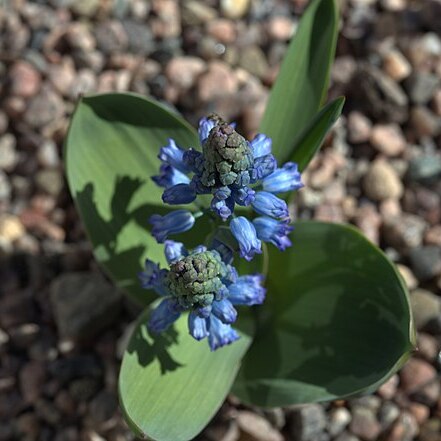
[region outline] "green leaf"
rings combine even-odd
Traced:
[[[160,148],[166,144],[168,138],[173,138],[182,147],[197,146],[199,142],[196,133],[186,122],[157,103],[134,94],[110,93],[84,97],[79,101],[72,119],[65,147],[65,158],[68,183],[85,227],[94,248],[96,257],[118,284],[135,298],[145,304],[149,303],[155,296],[139,287],[136,275],[141,269],[146,256],[155,261],[164,263],[163,246],[157,244],[148,231],[148,217],[154,213],[164,214],[167,210],[161,199],[162,190],[151,181],[151,176],[158,174],[160,162],[157,157]],[[204,221],[198,222],[199,227]]]
[[[298,139],[317,113],[324,100],[328,84],[329,74],[335,51],[337,36],[338,15],[335,0],[313,0],[301,19],[297,32],[289,47],[277,79],[270,96],[259,130],[273,139],[273,153],[282,163],[289,158]]]
[[[183,441],[190,440],[200,432],[211,419],[222,404],[230,389],[239,368],[239,364],[250,343],[250,337],[241,333],[241,338],[232,344],[211,352],[206,340],[198,342],[188,334],[187,315],[182,316],[170,330],[158,336],[151,336],[145,326],[150,310],[146,310],[138,321],[124,356],[119,377],[119,390],[121,405],[130,428],[139,436],[147,436],[157,441]]]
[[[416,343],[407,290],[394,266],[377,247],[372,244],[353,227],[315,222],[296,223],[292,237],[294,246],[282,253],[272,248],[268,281],[268,291],[263,320],[257,328],[253,343],[246,355],[233,390],[245,402],[263,406],[279,406],[336,399],[348,396],[376,387],[388,378],[404,363]]]
[[[294,147],[291,155],[289,159],[297,163],[300,171],[304,170],[320,147],[328,131],[340,116],[345,101],[343,97],[340,97],[325,106],[315,117],[312,122],[304,131]]]

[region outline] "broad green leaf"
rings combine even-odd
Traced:
[[[263,322],[258,327],[252,344],[245,357],[233,390],[243,401],[262,406],[279,406],[336,399],[371,389],[384,381],[404,363],[416,342],[407,291],[395,268],[382,252],[352,227],[318,222],[301,222],[296,224],[292,237],[294,246],[282,253],[272,248],[268,281],[268,291]]]
[[[304,170],[320,147],[328,131],[340,116],[344,102],[344,98],[340,97],[325,106],[315,117],[312,122],[304,131],[294,147],[289,159],[297,163],[300,171]]]
[[[270,94],[269,100],[259,130],[273,139],[273,153],[282,162],[289,158],[298,139],[317,113],[324,100],[327,90],[330,67],[334,56],[337,36],[338,16],[335,0],[313,0],[301,19],[298,29],[288,49],[276,82]]]
[[[239,368],[239,364],[250,343],[250,338],[241,332],[241,338],[232,344],[211,352],[206,340],[198,342],[188,334],[187,315],[180,318],[170,330],[158,336],[153,336],[148,333],[146,326],[149,310],[146,310],[138,321],[124,356],[119,377],[119,390],[121,405],[130,428],[139,436],[147,436],[157,441],[183,441],[190,440],[200,432],[211,419],[222,404],[230,389]]]
[[[72,119],[65,147],[65,154],[67,177],[70,189],[95,251],[96,258],[124,290],[146,305],[155,297],[139,287],[136,275],[141,269],[146,256],[153,260],[164,263],[163,246],[157,244],[148,231],[148,217],[154,213],[164,214],[167,210],[161,200],[162,190],[151,181],[151,176],[158,174],[160,162],[157,158],[160,147],[166,144],[168,138],[173,138],[181,147],[197,146],[199,142],[195,131],[179,117],[155,102],[134,94],[111,93],[84,97],[79,102]],[[197,232],[203,223],[199,221]]]

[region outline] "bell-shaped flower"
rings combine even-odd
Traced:
[[[290,191],[297,190],[303,187],[303,184],[301,180],[301,175],[298,169],[298,165],[293,162],[288,162],[283,165],[283,167],[277,169],[269,175],[264,178],[262,183],[264,190],[273,193],[278,193]]]
[[[256,253],[261,253],[261,241],[257,238],[257,234],[254,226],[249,220],[242,216],[232,219],[230,223],[230,228],[233,235],[239,243],[240,256],[244,258],[249,261],[253,258]]]
[[[172,139],[168,139],[168,145],[161,148],[158,157],[161,161],[170,165],[177,169],[183,173],[189,173],[191,170],[187,165],[184,160],[184,150],[177,146],[176,142]]]
[[[153,227],[151,231],[152,234],[159,243],[163,243],[167,239],[169,235],[181,233],[190,230],[193,226],[195,222],[195,219],[191,212],[186,210],[175,210],[163,216],[156,214],[152,215],[148,220]]]
[[[232,343],[240,338],[236,331],[229,324],[225,324],[215,316],[211,315],[209,319],[209,323],[208,330],[209,334],[208,337],[209,345],[212,351],[213,351],[221,347]]]
[[[254,158],[259,158],[270,154],[272,149],[272,139],[263,134],[257,134],[253,140],[250,143]]]
[[[196,193],[192,187],[188,184],[181,183],[165,189],[162,196],[162,200],[166,203],[172,205],[177,205],[186,204],[190,203],[194,201],[196,197]]]
[[[269,216],[279,219],[285,219],[289,218],[289,214],[288,207],[285,201],[279,198],[271,193],[264,191],[257,192],[254,200],[252,204],[253,209],[258,213],[262,215]]]
[[[177,169],[170,165],[163,162],[160,167],[160,174],[152,177],[152,179],[158,186],[166,188],[171,187],[178,184],[190,184],[190,178],[185,174],[181,172]]]
[[[262,285],[263,281],[263,276],[259,273],[254,275],[241,276],[237,278],[236,282],[229,286],[229,295],[228,299],[232,304],[239,305],[251,305],[262,304],[265,298],[266,290]]]
[[[149,318],[148,325],[149,330],[155,333],[160,333],[164,331],[174,322],[179,318],[180,314],[178,306],[176,300],[172,298],[165,298],[151,313]]]
[[[289,225],[289,220],[279,221],[265,216],[263,217],[254,218],[253,223],[256,229],[258,238],[266,242],[274,244],[279,250],[284,251],[288,246],[289,248],[292,244],[287,235],[293,230],[293,227]]]

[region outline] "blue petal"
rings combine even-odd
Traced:
[[[229,286],[229,296],[228,298],[232,304],[245,305],[250,305],[262,304],[265,298],[266,290],[262,285],[263,279],[263,275],[259,274],[251,275],[238,277],[237,281],[233,284]]]
[[[165,278],[168,271],[164,269],[160,269],[159,265],[146,258],[144,271],[138,273],[138,277],[141,283],[142,288],[147,289],[153,289],[159,296],[168,295],[168,291],[165,285]]]
[[[233,260],[234,255],[232,250],[229,246],[217,239],[213,239],[210,248],[216,250],[220,255],[222,259],[222,261],[226,263],[226,264],[230,264]]]
[[[166,298],[151,312],[148,323],[148,328],[154,333],[160,333],[164,331],[174,322],[179,318],[180,314],[177,310],[176,299]]]
[[[261,241],[257,238],[257,234],[254,225],[244,217],[240,216],[231,220],[230,224],[230,228],[233,235],[239,243],[240,256],[244,258],[249,261],[253,258],[256,253],[261,253]]]
[[[296,163],[292,162],[288,162],[281,168],[276,169],[273,173],[264,178],[263,183],[263,189],[270,192],[275,193],[297,190],[303,187],[303,184],[301,180],[301,175],[299,171]]]
[[[194,338],[199,341],[203,339],[208,336],[207,324],[207,320],[198,316],[195,312],[191,312],[188,317],[188,326],[190,335]]]
[[[212,188],[205,186],[202,182],[201,176],[199,175],[194,175],[191,180],[190,185],[194,190],[197,194],[209,194],[212,192]]]
[[[212,313],[225,324],[231,324],[236,320],[237,316],[237,312],[230,301],[226,299],[221,300],[213,302],[212,307]]]
[[[191,148],[189,149],[184,151],[183,158],[183,160],[185,164],[192,172],[200,174],[203,172],[204,158],[201,152],[200,152],[196,150]]]
[[[186,204],[190,203],[194,201],[196,197],[196,193],[194,189],[188,184],[181,183],[168,188],[167,187],[162,196],[162,200],[167,204],[176,205]]]
[[[289,213],[287,205],[285,201],[279,198],[271,193],[263,191],[257,192],[254,200],[252,203],[253,209],[258,213],[267,216],[269,216],[280,219],[285,219],[289,218]]]
[[[184,150],[177,146],[173,139],[168,139],[169,142],[167,146],[161,148],[158,157],[160,160],[172,166],[177,169],[183,173],[188,173],[191,171],[184,161],[183,157],[184,153]]]
[[[177,210],[169,213],[164,216],[161,216],[157,214],[152,215],[149,219],[149,223],[153,226],[151,233],[156,239],[158,243],[163,243],[167,239],[168,235],[181,233],[190,230],[193,226],[195,222],[195,218],[193,217],[192,213],[186,210]]]
[[[274,156],[272,154],[264,156],[255,159],[254,161],[252,173],[252,177],[251,182],[254,183],[265,178],[267,176],[274,172],[277,166],[277,162]]]
[[[164,253],[168,263],[170,264],[178,260],[179,260],[188,255],[188,252],[183,244],[183,243],[170,240],[166,240],[165,242]]]
[[[271,153],[272,143],[272,139],[263,134],[258,134],[250,143],[254,158],[258,158],[263,156],[268,155]]]
[[[166,188],[179,184],[186,184],[190,183],[190,178],[185,174],[181,172],[177,169],[168,164],[163,163],[160,167],[160,174],[151,178],[158,186]]]
[[[248,187],[243,187],[241,188],[233,189],[233,197],[236,203],[242,206],[247,206],[251,204],[254,200],[256,192],[252,189]]]
[[[210,349],[213,351],[221,347],[232,343],[240,338],[236,331],[229,325],[223,323],[217,318],[212,314],[209,319],[209,335],[208,337]]]
[[[234,209],[234,201],[232,197],[230,197],[224,200],[223,199],[219,199],[215,196],[214,196],[211,202],[211,209],[224,221],[228,219],[232,214]]]
[[[253,223],[256,229],[258,238],[266,242],[274,244],[279,250],[284,251],[288,246],[289,248],[292,244],[287,235],[293,230],[293,227],[289,225],[289,220],[282,221],[278,221],[274,219],[267,217],[258,217],[253,220]]]
[[[216,126],[217,124],[214,120],[207,118],[203,117],[199,122],[198,133],[201,144],[203,144],[208,137],[210,132],[212,128]]]

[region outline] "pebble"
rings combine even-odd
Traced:
[[[424,388],[435,384],[439,390],[439,385],[436,380],[437,376],[436,369],[429,363],[421,359],[411,358],[404,366],[401,371],[400,376],[402,389],[409,394],[419,394],[424,391]],[[434,400],[435,402],[438,396],[434,396]],[[434,402],[430,403],[434,405]]]
[[[292,409],[289,414],[290,418],[289,433],[295,439],[301,441],[316,441],[324,431],[327,424],[326,415],[322,407],[316,404],[311,404]]]
[[[369,441],[373,441],[377,439],[381,431],[381,426],[376,417],[374,412],[368,408],[358,406],[353,409],[352,416],[352,420],[349,427],[352,433],[364,440]]]
[[[370,139],[372,132],[372,122],[363,114],[357,111],[351,111],[348,117],[348,140],[352,143],[357,143],[355,144],[366,142]]]
[[[348,432],[343,432],[334,439],[334,441],[360,441],[360,438]]]
[[[261,49],[257,45],[253,45],[244,48],[240,53],[239,63],[240,67],[241,67],[249,72],[253,75],[259,78],[264,78],[267,73],[269,68],[265,55]]]
[[[418,285],[418,281],[410,268],[402,264],[397,264],[397,268],[406,285],[409,290],[414,290]]]
[[[386,218],[383,227],[383,232],[384,238],[387,244],[394,247],[398,250],[404,251],[421,246],[427,225],[425,221],[419,217],[412,214],[404,213],[400,216],[387,219]]]
[[[209,35],[218,41],[225,44],[231,44],[235,42],[237,35],[236,27],[233,21],[227,19],[217,18],[219,19],[212,20],[207,23],[207,31]]]
[[[250,6],[250,0],[220,0],[220,7],[222,14],[228,18],[233,19],[238,19],[244,16],[247,12]]]
[[[127,36],[128,43],[128,51],[135,54],[144,56],[150,53],[154,50],[154,37],[149,27],[142,23],[140,23],[134,20],[127,19],[122,21],[122,25]]]
[[[406,145],[406,140],[399,125],[397,124],[378,124],[373,127],[370,138],[371,143],[379,152],[384,154],[387,156],[397,156],[404,152]]]
[[[244,434],[252,441],[283,441],[284,438],[281,433],[272,427],[266,419],[254,413],[247,411],[240,411],[237,415],[236,420],[241,431]]]
[[[11,184],[10,186],[9,180],[6,174],[1,170],[0,171],[0,201],[4,201],[9,200],[11,192]]]
[[[416,182],[424,184],[428,184],[436,182],[441,176],[441,156],[434,154],[424,154],[410,159],[407,177],[411,182]]]
[[[40,73],[29,63],[22,60],[19,60],[12,65],[9,72],[10,86],[10,93],[24,98],[28,98],[32,97],[38,93],[40,89],[42,81]]]
[[[0,137],[0,169],[1,169],[7,172],[11,172],[19,160],[19,156],[16,150],[16,138],[12,134],[8,133]]]
[[[46,378],[46,370],[44,364],[39,361],[30,361],[20,370],[19,375],[20,390],[26,404],[35,404],[39,399],[42,393],[42,392]]]
[[[114,320],[118,313],[121,299],[121,293],[102,278],[99,274],[91,273],[66,273],[55,279],[51,286],[51,299],[55,314],[55,319],[60,333],[63,337],[72,338],[85,338],[93,336],[110,324]]]
[[[120,22],[116,21],[106,21],[97,25],[94,30],[94,36],[95,34],[98,49],[102,51],[105,54],[109,55],[116,52],[122,52],[128,48],[128,37],[123,26]]]
[[[189,89],[195,84],[198,77],[206,68],[205,62],[200,58],[188,56],[174,57],[166,66],[165,73],[169,81],[174,85],[179,88],[180,91],[184,91]]]
[[[435,277],[441,273],[441,249],[436,246],[424,246],[415,248],[411,251],[409,256],[412,269],[416,277],[421,281],[427,281]]]
[[[37,185],[40,190],[54,197],[58,196],[63,188],[64,184],[63,177],[58,169],[44,169],[37,172],[35,179]]]
[[[383,68],[388,75],[394,80],[399,82],[408,77],[412,73],[412,68],[410,64],[403,54],[399,50],[394,49],[387,52],[384,57],[383,62]]]
[[[355,223],[362,231],[369,240],[376,244],[379,244],[380,238],[380,232],[379,230],[382,223],[382,219],[378,212],[373,204],[365,204],[359,207],[355,215]]]
[[[64,96],[70,96],[71,90],[76,79],[76,75],[77,75],[74,64],[71,58],[66,57],[58,64],[51,64],[49,68],[48,77],[54,87],[54,89]]]
[[[415,419],[416,423],[419,425],[421,425],[428,419],[430,415],[430,411],[429,407],[423,404],[415,402],[413,402],[409,404],[408,409]]]
[[[400,408],[394,403],[390,401],[385,401],[380,408],[378,414],[378,419],[382,427],[382,431],[389,429],[390,427],[400,415]]]
[[[412,292],[410,297],[415,325],[418,330],[422,330],[436,322],[441,314],[441,298],[427,290],[421,289],[417,289]]]
[[[427,230],[424,238],[425,244],[430,245],[434,245],[440,247],[441,247],[441,225],[437,225]]]
[[[334,437],[342,433],[351,421],[352,417],[348,409],[344,407],[339,407],[332,409],[329,413],[328,417],[327,430],[330,435]]]
[[[23,118],[26,123],[33,128],[37,129],[56,120],[62,116],[63,116],[65,108],[62,100],[59,95],[49,88],[45,87],[38,95],[32,98],[24,113]]]
[[[278,15],[270,18],[266,25],[267,32],[269,37],[274,40],[281,41],[285,41],[289,40],[292,36],[295,30],[295,25],[291,18],[286,16]]]
[[[424,136],[432,137],[438,135],[441,131],[441,118],[436,115],[432,112],[426,107],[422,106],[417,106],[412,108],[411,112],[410,121],[417,134],[421,137],[426,137]]]
[[[363,187],[368,197],[375,201],[381,201],[390,198],[394,198],[399,199],[403,193],[403,185],[393,167],[391,167],[385,160],[376,160],[371,165],[364,179]]]
[[[407,412],[403,412],[398,419],[385,439],[385,441],[413,441],[418,433],[418,426],[416,421],[413,415]]]
[[[220,61],[214,61],[209,64],[206,72],[200,76],[197,86],[197,95],[200,101],[205,102],[209,102],[226,95],[232,95],[236,93],[238,89],[238,80],[229,66]]]
[[[439,78],[435,75],[428,73],[415,71],[404,83],[404,85],[413,104],[426,104],[434,95],[435,91],[438,86],[440,82]]]
[[[399,383],[399,379],[398,375],[394,374],[387,381],[381,385],[377,391],[378,394],[383,398],[387,400],[393,399],[397,391]]]

